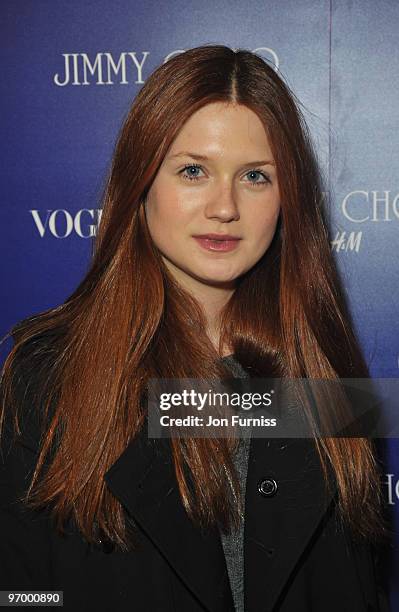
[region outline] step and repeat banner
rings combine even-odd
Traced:
[[[189,3],[178,0],[67,0],[3,0],[1,7],[1,143],[4,158],[1,167],[1,335],[20,319],[62,303],[85,275],[100,214],[100,197],[120,126],[134,98],[152,71],[173,55],[202,44],[215,43],[255,51],[272,63],[297,96],[315,142],[328,189],[326,201],[333,230],[331,249],[342,273],[356,328],[373,378],[394,378],[398,377],[399,323],[398,309],[399,279],[398,252],[399,209],[399,53],[398,49],[399,3],[395,0],[323,0],[257,1],[217,0]],[[384,462],[386,502],[395,523],[399,523],[399,439],[384,440],[381,450]],[[385,560],[385,575],[391,586],[392,609],[399,610],[398,541]],[[10,346],[2,345],[2,361]]]

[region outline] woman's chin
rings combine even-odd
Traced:
[[[228,289],[234,289],[236,285],[237,281],[237,277],[229,275],[224,276],[222,275],[208,275],[203,277],[199,276],[197,277],[199,281],[210,286],[218,287]]]

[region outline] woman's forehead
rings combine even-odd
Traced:
[[[270,144],[263,124],[257,115],[250,108],[240,105],[227,105],[223,103],[208,104],[194,112],[182,126],[171,145],[167,154],[169,159],[191,156],[203,161],[221,161],[221,157],[231,155],[241,157],[251,155],[257,160],[272,160]]]

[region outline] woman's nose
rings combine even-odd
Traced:
[[[218,218],[224,221],[239,219],[239,212],[236,199],[236,195],[234,192],[234,186],[231,184],[225,184],[214,189],[211,194],[208,194],[208,198],[205,210],[205,214],[207,218]]]

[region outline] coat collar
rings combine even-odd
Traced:
[[[247,476],[244,547],[244,566],[251,569],[244,576],[245,607],[252,612],[261,612],[274,609],[279,600],[305,549],[310,542],[327,511],[332,505],[337,493],[337,488],[330,469],[330,490],[324,489],[324,480],[314,440],[307,438],[274,439],[269,441],[256,437],[251,442]],[[260,500],[256,485],[262,477],[274,477],[278,484],[278,492],[274,498]],[[273,509],[269,504],[275,504]]]
[[[169,439],[149,439],[147,435],[147,427],[145,426],[104,476],[105,480],[110,490],[123,505],[129,514],[163,555],[189,589],[210,612],[230,612],[234,607],[223,550],[219,533],[215,528],[204,533],[193,524],[187,515],[182,504],[174,471]]]
[[[221,539],[217,528],[204,533],[191,522],[182,505],[175,477],[168,439],[148,439],[146,425],[105,475],[105,480],[112,493],[122,504],[129,514],[163,555],[189,589],[209,612],[230,612],[234,606]],[[275,559],[269,565],[267,598],[270,609],[281,593],[296,563],[319,523],[336,492],[335,486],[327,496],[323,489],[322,477],[317,465],[316,452],[311,440],[289,439],[285,440],[273,440],[274,452],[281,453],[278,459],[282,466],[283,479],[290,479],[290,502],[286,508],[282,507],[281,526],[283,536]],[[251,491],[256,477],[256,464],[261,460],[265,439],[251,439],[246,498],[247,517],[252,508]],[[256,569],[249,560],[245,567],[254,569],[253,580],[246,575],[246,585],[249,593],[258,576],[261,585],[265,585],[261,567]],[[249,609],[256,611],[265,609],[264,589],[261,598],[255,598]],[[247,544],[248,532],[245,533],[245,548]],[[304,465],[304,445],[307,459]]]

